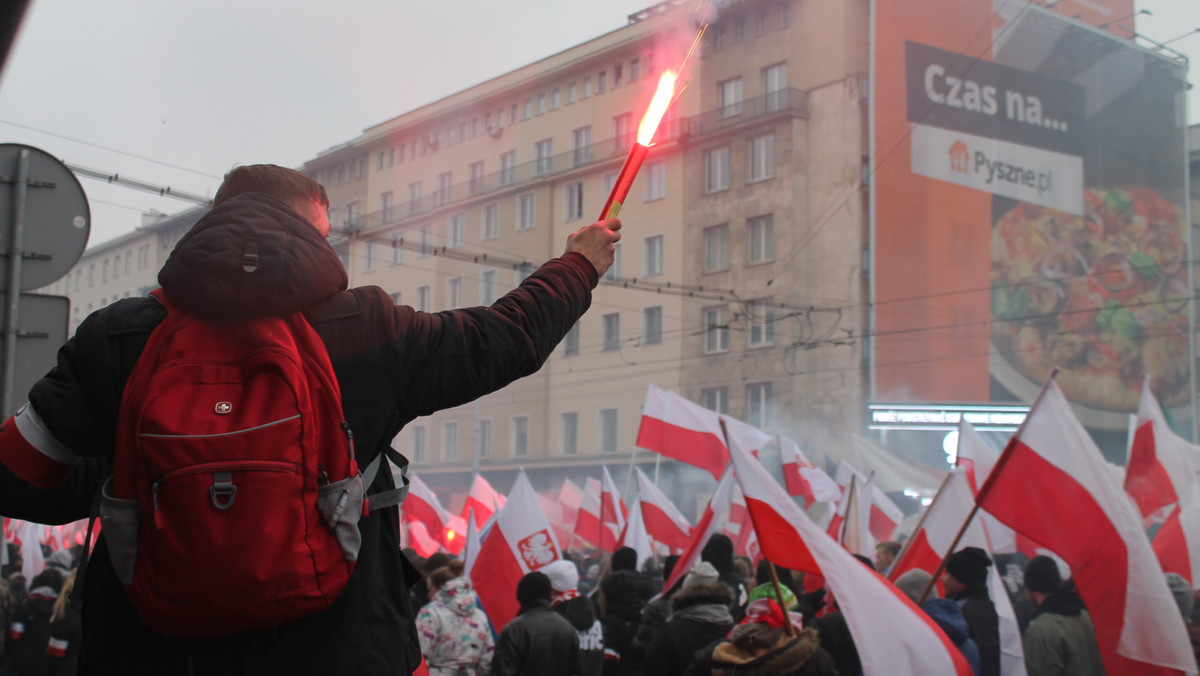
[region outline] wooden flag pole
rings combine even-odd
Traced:
[[[775,565],[768,560],[771,580],[774,589],[775,595],[783,614],[785,634],[790,638],[796,636],[796,631],[791,622],[789,611],[784,602],[780,583]]]

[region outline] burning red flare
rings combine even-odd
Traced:
[[[649,107],[638,128],[637,142],[633,144],[601,213],[600,219],[612,218],[617,216],[647,153],[657,129],[673,98],[676,75],[673,71],[666,70],[661,77],[656,91]]]
[[[671,102],[674,94],[674,87],[677,76],[673,71],[667,70],[662,75],[656,91],[647,111],[638,128],[637,143],[647,146],[651,145],[655,133]]]

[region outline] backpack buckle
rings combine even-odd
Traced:
[[[210,497],[215,507],[221,510],[227,510],[233,505],[237,491],[237,487],[232,481],[232,472],[216,472],[213,476],[214,480],[213,484],[210,488]]]

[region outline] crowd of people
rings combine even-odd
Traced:
[[[413,589],[413,605],[421,608],[417,621],[423,657],[432,676],[529,676],[571,674],[583,676],[832,676],[856,676],[864,672],[847,621],[821,579],[736,555],[729,537],[714,534],[696,563],[664,594],[661,589],[679,561],[677,555],[646,562],[639,571],[636,552],[629,548],[586,554],[571,550],[564,558],[524,576],[513,591],[522,610],[506,627],[492,628],[463,572],[463,562],[440,553],[425,559],[406,549],[409,558],[426,576],[427,584]],[[992,565],[1003,565],[1005,590],[1016,613],[1028,675],[1094,676],[1105,674],[1092,621],[1077,591],[1052,557],[1012,555],[997,563],[982,549],[966,546],[947,558],[944,573],[936,580],[929,572],[915,568],[897,577],[894,584],[941,628],[977,676],[1000,676],[1002,649],[997,611],[986,582]],[[1179,575],[1168,574],[1167,579],[1200,655],[1200,617],[1191,588]],[[862,564],[885,574],[901,546],[887,541],[878,545],[875,561],[856,556]]]
[[[73,676],[77,670],[77,660],[82,630],[79,609],[71,600],[76,577],[76,567],[82,548],[51,550],[44,546],[44,567],[28,581],[22,570],[24,562],[18,546],[8,542],[8,563],[3,566],[0,581],[0,617],[6,630],[0,636],[0,676]]]

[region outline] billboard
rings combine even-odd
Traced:
[[[1058,382],[1089,429],[1124,433],[1146,374],[1155,393],[1180,421],[1190,422],[1192,381],[1190,252],[1187,206],[1184,93],[1185,66],[1050,9],[1020,0],[876,0],[873,117],[873,398],[877,401],[958,402],[1029,402],[1054,365],[1061,368]],[[1114,20],[1127,3],[1088,3]]]

